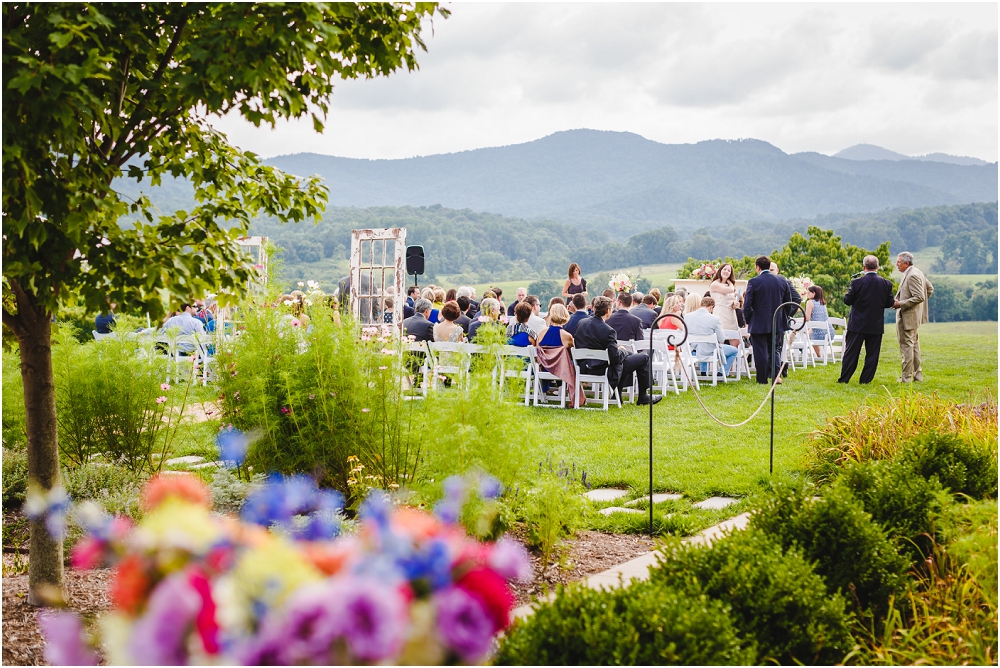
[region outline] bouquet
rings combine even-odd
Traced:
[[[790,279],[792,284],[803,300],[809,299],[809,293],[808,288],[813,285],[813,284],[810,278],[805,276],[801,276]]]
[[[705,263],[693,271],[691,275],[698,280],[709,280],[713,278],[716,272],[715,267],[709,263]]]
[[[616,292],[632,292],[635,286],[632,280],[627,273],[622,272],[611,276],[609,283],[609,287]]]
[[[209,489],[195,476],[186,474],[153,478],[142,493],[146,514],[138,524],[105,515],[98,505],[86,502],[72,511],[90,533],[73,549],[73,567],[87,569],[106,563],[115,566],[110,591],[113,610],[98,620],[99,635],[109,663],[154,665],[221,664],[264,665],[390,663],[429,664],[481,662],[487,656],[495,636],[506,627],[515,600],[508,581],[531,577],[531,565],[521,545],[504,538],[490,545],[468,537],[457,522],[467,499],[475,493],[487,508],[500,491],[500,483],[489,476],[448,479],[434,514],[394,504],[381,492],[373,491],[361,506],[355,532],[343,534],[342,498],[337,492],[318,489],[311,478],[272,476],[264,487],[248,496],[239,519],[211,513]],[[52,664],[94,664],[97,658],[80,619],[70,612],[43,612],[39,620],[47,642],[44,656]]]

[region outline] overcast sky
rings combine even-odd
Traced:
[[[717,138],[753,138],[765,140],[787,152],[814,151],[830,154],[857,143],[870,143],[913,156],[936,151],[997,161],[998,125],[998,4],[945,4],[481,4],[447,4],[453,15],[427,26],[424,37],[429,51],[419,54],[420,71],[375,80],[342,82],[333,96],[325,133],[317,136],[310,121],[284,123],[275,130],[255,128],[237,118],[223,118],[216,123],[238,146],[267,156],[305,151],[356,158],[399,158],[527,142],[557,131],[578,128],[629,131],[662,143],[688,143]]]

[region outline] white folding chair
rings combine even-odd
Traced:
[[[501,395],[507,378],[524,380],[524,391],[523,398],[525,407],[530,405],[535,366],[536,351],[533,346],[524,347],[508,345],[503,345],[497,350],[500,388]],[[513,358],[518,358],[516,364]]]
[[[579,365],[579,361],[588,360],[609,363],[609,358],[606,350],[597,350],[575,348],[571,350],[577,381],[577,390],[580,400],[577,408],[582,408],[591,402],[602,403],[606,412],[608,408],[609,400],[613,399],[620,408],[621,404],[615,388],[611,384],[607,375],[607,369],[602,375],[582,373]],[[591,384],[593,398],[587,397],[584,388],[584,384]]]
[[[109,338],[115,337],[117,333],[113,332],[105,333],[100,333],[95,330],[92,330],[93,336],[96,341],[100,341]]]
[[[437,376],[442,375],[457,375],[459,386],[465,381],[469,372],[470,360],[464,343],[454,342],[428,342],[428,349],[432,365],[432,380],[431,389],[437,389]]]
[[[672,330],[656,330],[653,336],[654,351],[656,355],[653,363],[654,373],[658,368],[662,370],[663,390],[667,389],[666,382],[668,378],[676,394],[688,389],[688,376],[684,372],[682,366],[684,364],[683,351],[669,349],[668,338],[671,333],[679,333]],[[690,375],[694,378],[693,370]]]
[[[191,337],[195,345],[195,352],[196,358],[195,363],[200,365],[200,373],[203,386],[206,386],[210,375],[214,378],[215,368],[214,345],[214,337],[210,334],[193,334]]]
[[[796,360],[800,363],[803,369],[808,367],[810,361],[815,368],[815,357],[804,327],[801,331],[797,331],[803,322],[801,318],[792,318],[791,323],[791,329],[785,332],[785,342],[783,348],[783,361],[788,361],[788,369],[793,372],[796,368]]]
[[[828,322],[833,329],[833,335],[831,345],[831,350],[833,358],[833,362],[837,363],[837,356],[838,352],[842,360],[843,356],[847,323],[846,318],[832,317],[828,317]],[[837,328],[840,328],[842,331],[838,333]]]
[[[542,381],[559,382],[559,400],[558,407],[565,408],[567,398],[566,391],[566,383],[559,377],[543,369],[537,357],[537,351],[531,347],[532,355],[532,361],[534,369],[534,395],[533,404],[536,408],[540,406],[547,407],[556,407],[556,403],[549,403],[549,397],[546,393],[542,391]]]
[[[744,372],[749,379],[750,377],[750,370],[748,362],[749,352],[746,345],[740,330],[722,330],[726,341],[738,340],[737,351],[737,355],[733,363],[733,368],[735,371],[735,379],[739,382]]]
[[[712,386],[716,386],[720,375],[725,383],[728,379],[722,372],[724,365],[724,356],[720,364],[720,356],[722,356],[722,349],[715,335],[689,335],[684,347],[686,348],[692,364],[698,366],[694,367],[696,380],[710,380]],[[703,350],[705,346],[712,346],[711,358],[706,360],[700,358],[705,356],[695,354],[696,348]],[[707,364],[707,373],[701,373],[701,364]]]
[[[416,368],[416,372],[420,374],[421,380],[420,396],[409,395],[403,394],[407,399],[421,399],[426,397],[430,382],[430,375],[431,359],[426,346],[426,342],[420,341],[405,341],[403,347],[404,353],[408,353],[412,355],[420,355],[421,360],[420,366]],[[409,382],[409,374],[404,372],[402,382],[404,391],[410,389],[404,386]]]
[[[806,323],[806,327],[803,333],[812,347],[821,349],[822,353],[822,363],[824,366],[828,364],[828,360],[835,357],[829,323],[821,321],[812,321]],[[813,332],[817,332],[822,338],[814,338]],[[813,349],[814,367],[817,358]]]

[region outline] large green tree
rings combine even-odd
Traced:
[[[234,240],[257,214],[285,221],[318,217],[326,203],[326,189],[315,179],[300,179],[261,164],[257,156],[234,147],[208,122],[216,115],[235,113],[258,125],[311,115],[317,133],[322,131],[329,98],[338,79],[369,78],[416,66],[422,22],[447,13],[433,3],[397,4],[226,4],[3,3],[3,323],[16,336],[20,350],[27,426],[29,483],[47,491],[60,483],[51,355],[51,321],[63,306],[78,302],[96,310],[109,302],[160,315],[164,297],[181,301],[208,291],[236,293],[252,273]],[[166,176],[187,178],[196,191],[193,209],[158,216],[146,197],[128,201],[111,188],[114,178],[150,179],[154,185]],[[62,545],[48,536],[41,522],[31,523],[29,602],[44,605],[47,592],[63,588]]]

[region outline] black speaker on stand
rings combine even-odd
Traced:
[[[424,251],[422,246],[416,245],[406,247],[406,272],[414,277],[414,284],[417,285],[417,281],[416,276],[424,274]]]

